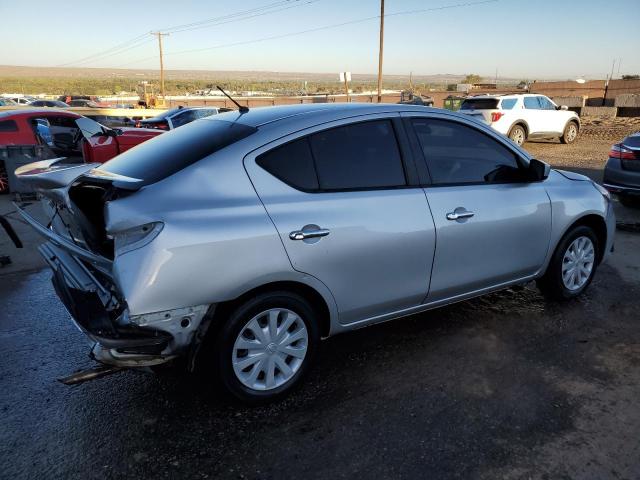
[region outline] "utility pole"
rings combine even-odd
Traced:
[[[378,79],[378,103],[382,103],[382,82],[383,60],[383,55],[384,33],[384,0],[381,0],[380,21],[379,47],[379,56]]]
[[[160,79],[161,95],[164,103],[165,99],[165,95],[164,74],[163,53],[162,38],[164,36],[168,36],[168,33],[155,32],[151,32],[150,31],[151,35],[157,36],[159,48],[160,64]]]

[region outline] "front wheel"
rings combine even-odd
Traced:
[[[569,144],[573,143],[576,139],[578,135],[578,127],[577,125],[573,120],[566,125],[563,134],[560,139],[563,144]]]
[[[596,271],[599,245],[598,240],[593,230],[586,226],[577,226],[570,230],[563,238],[556,249],[544,276],[537,281],[538,286],[543,294],[550,299],[559,300],[565,300],[573,298],[583,293],[591,282]]]
[[[312,361],[320,339],[317,316],[307,301],[299,295],[287,292],[274,292],[261,295],[243,304],[234,311],[219,334],[217,345],[218,368],[222,381],[229,391],[242,401],[249,404],[261,404],[275,400],[287,394],[303,377]]]

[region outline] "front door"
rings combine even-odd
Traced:
[[[436,226],[437,244],[428,303],[471,293],[527,277],[536,273],[544,262],[549,247],[551,227],[551,206],[543,182],[528,182],[525,166],[512,149],[500,140],[470,124],[442,119],[417,117],[409,119],[427,163],[432,183],[425,190]]]
[[[400,126],[389,118],[366,116],[366,121],[341,121],[290,136],[264,147],[245,159],[245,166],[258,193],[277,229],[294,269],[317,278],[329,288],[337,303],[340,323],[347,324],[418,305],[422,302],[428,289],[435,244],[434,226],[423,189],[408,185],[404,162],[396,137],[396,129]]]

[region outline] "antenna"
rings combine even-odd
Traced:
[[[246,106],[242,106],[228,94],[219,86],[215,87],[219,90],[237,106],[240,113],[245,113],[249,112],[249,108]]]

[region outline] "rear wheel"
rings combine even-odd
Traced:
[[[268,403],[285,395],[297,385],[306,372],[315,354],[320,338],[317,316],[307,301],[299,295],[287,292],[273,292],[261,295],[239,306],[232,314],[219,333],[216,347],[217,363],[221,380],[230,392],[245,403],[254,404]]]
[[[578,135],[578,126],[576,122],[572,121],[566,125],[563,134],[560,139],[563,144],[569,144],[573,143],[576,139]]]
[[[596,235],[590,227],[584,226],[577,226],[570,230],[559,243],[544,276],[537,281],[538,287],[546,297],[557,300],[565,300],[573,298],[581,294],[591,282],[596,271],[599,245]]]
[[[519,125],[515,125],[510,129],[508,136],[513,142],[520,146],[523,145],[526,139],[526,132],[523,126]]]

